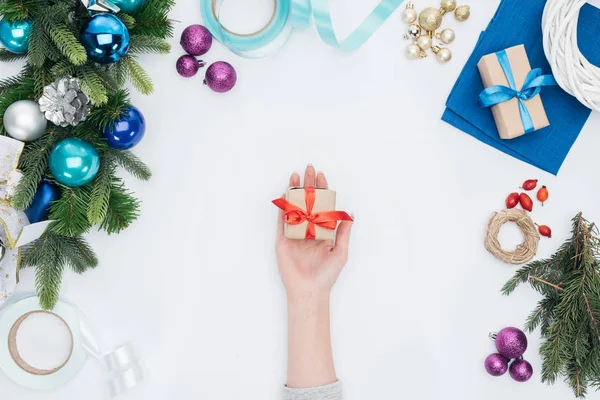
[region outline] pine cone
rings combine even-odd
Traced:
[[[88,97],[81,89],[78,78],[60,78],[44,88],[43,95],[39,100],[40,110],[45,113],[45,117],[54,124],[58,126],[65,127],[69,125],[75,126],[86,119],[90,111],[90,106]]]

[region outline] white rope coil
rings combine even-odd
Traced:
[[[542,21],[543,43],[546,56],[551,66],[556,81],[565,91],[574,96],[587,107],[596,111],[600,111],[600,68],[590,63],[580,52],[577,41],[577,29],[580,10],[586,2],[585,0],[548,0],[544,10]]]

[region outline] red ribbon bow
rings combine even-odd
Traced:
[[[329,230],[335,230],[337,226],[337,221],[344,220],[349,221],[353,221],[352,217],[344,211],[325,211],[312,214],[312,211],[316,197],[316,192],[313,186],[304,187],[305,191],[306,210],[299,207],[282,198],[277,199],[272,201],[276,206],[284,211],[283,219],[286,224],[293,225],[298,225],[308,221],[305,239],[314,240],[316,236],[315,224]]]

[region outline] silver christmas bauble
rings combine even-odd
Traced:
[[[9,135],[15,139],[27,142],[39,139],[45,132],[47,125],[47,121],[44,115],[40,110],[38,103],[30,100],[19,100],[10,105],[6,110],[3,117],[4,126]]]
[[[410,39],[416,39],[420,37],[421,35],[421,29],[418,25],[412,24],[414,25],[410,25],[407,32],[407,37]]]

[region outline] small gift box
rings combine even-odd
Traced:
[[[480,94],[480,103],[482,107],[492,107],[492,111],[499,134],[502,139],[512,139],[543,128],[550,125],[539,93],[542,87],[557,84],[551,75],[542,75],[541,69],[532,70],[528,58],[524,45],[519,45],[482,57],[478,64],[478,68],[484,85],[486,89]]]
[[[335,230],[337,226],[337,221],[344,220],[352,221],[352,217],[343,211],[335,211],[336,199],[336,192],[331,190],[310,187],[293,187],[288,189],[284,198],[273,200],[274,204],[285,212],[283,218],[285,223],[284,232],[285,237],[292,239],[331,240],[335,239]]]

